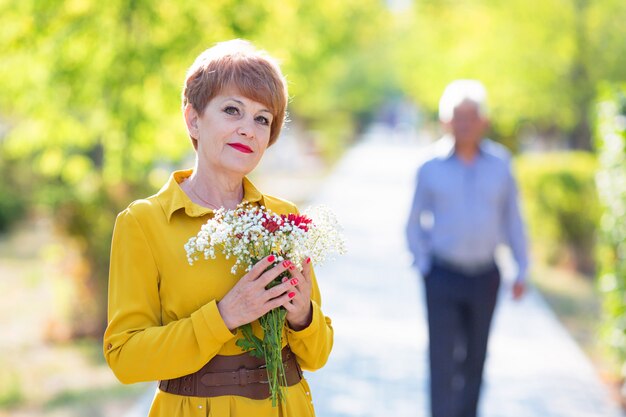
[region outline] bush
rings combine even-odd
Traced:
[[[597,177],[598,190],[602,207],[602,221],[600,225],[600,247],[598,253],[598,259],[600,268],[599,281],[603,297],[603,307],[605,318],[603,326],[604,340],[622,362],[626,361],[626,193],[626,85],[621,88],[606,92],[598,108],[596,128],[596,144],[598,151],[600,165]],[[622,376],[626,378],[626,366]]]
[[[0,185],[0,232],[5,232],[22,214],[24,210],[23,202],[20,199],[12,190],[7,189],[4,185]]]
[[[587,152],[558,152],[539,154],[527,154],[516,158],[515,167],[520,187],[523,208],[529,228],[530,240],[536,254],[549,264],[569,264],[584,274],[592,275],[594,271],[594,249],[599,213],[599,206],[594,178],[597,165],[596,156]]]
[[[0,233],[6,232],[11,226],[25,214],[26,205],[24,193],[19,184],[11,180],[12,174],[15,172],[10,170],[0,161],[0,174],[3,178],[3,182],[0,182]]]

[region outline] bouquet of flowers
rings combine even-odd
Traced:
[[[202,256],[206,259],[215,259],[217,251],[221,251],[227,259],[233,257],[235,261],[230,273],[247,272],[260,260],[273,253],[276,258],[275,264],[288,259],[301,270],[303,261],[309,256],[312,263],[320,264],[332,253],[341,254],[345,252],[345,243],[335,216],[327,207],[319,206],[308,210],[301,214],[278,215],[263,206],[257,206],[245,203],[232,210],[220,209],[216,211],[214,217],[205,223],[197,235],[189,239],[185,246],[189,263],[192,264]],[[270,311],[259,319],[264,333],[263,341],[253,334],[251,324],[239,327],[244,337],[236,343],[255,357],[265,358],[272,404],[276,406],[278,400],[284,400],[286,382],[281,353],[282,347],[282,334],[285,323],[286,311],[282,306]],[[268,285],[268,289],[281,283],[283,277],[290,273],[286,270]]]

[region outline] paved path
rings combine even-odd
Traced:
[[[380,137],[373,136],[351,149],[327,181],[315,203],[328,204],[335,210],[344,225],[349,244],[349,254],[317,271],[324,300],[323,309],[333,320],[335,331],[335,346],[328,364],[319,372],[306,374],[311,384],[318,417],[377,416],[427,416],[427,332],[421,283],[412,270],[404,239],[404,224],[412,195],[414,174],[421,148],[414,145],[384,142]],[[504,283],[495,319],[487,365],[482,408],[483,417],[616,417],[622,415],[599,380],[590,363],[538,294],[532,290],[522,302],[510,300],[509,283]]]
[[[418,279],[412,270],[404,239],[404,224],[412,195],[414,172],[421,149],[416,145],[384,141],[380,136],[372,135],[350,150],[318,191],[314,204],[325,203],[336,212],[345,228],[350,253],[317,270],[323,297],[323,310],[332,318],[335,331],[335,347],[328,363],[321,371],[305,374],[311,385],[318,417],[382,417],[427,416],[427,338],[422,289]],[[595,374],[592,366],[537,293],[532,290],[522,302],[512,303],[505,283],[496,315],[487,365],[481,417],[617,417],[622,415]],[[145,416],[151,395],[149,393],[126,417]]]

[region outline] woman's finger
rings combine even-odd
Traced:
[[[294,269],[290,269],[290,273],[295,277],[298,278],[301,283],[307,282],[310,283],[311,281],[311,260],[308,256],[302,263],[302,270]]]
[[[290,279],[285,280],[280,284],[275,286],[267,290],[266,290],[265,294],[268,299],[276,298],[284,293],[288,293],[294,291],[295,285],[297,285],[298,281],[295,277]]]
[[[306,281],[310,283],[311,281],[311,270],[312,266],[311,263],[311,258],[307,257],[303,263],[302,274],[306,280]]]
[[[268,284],[278,277],[283,272],[293,267],[293,265],[290,261],[286,260],[272,267],[257,278],[255,282],[261,287],[265,288]]]
[[[264,308],[265,312],[262,314],[264,314],[271,310],[279,307],[289,303],[289,302],[292,297],[288,297],[291,292],[282,295],[278,297],[271,299],[264,304]]]
[[[253,266],[249,272],[242,277],[242,280],[251,282],[256,280],[263,272],[266,269],[272,265],[276,260],[276,256],[272,254],[262,259]]]
[[[289,271],[291,276],[290,280],[295,278],[299,283],[303,283],[306,282],[306,279],[302,273],[294,264],[292,267],[289,267]]]
[[[310,303],[310,297],[307,296],[307,292],[302,289],[297,287],[293,287],[294,296],[291,298],[290,303],[291,306],[295,307],[293,310],[287,309],[290,312],[296,313],[301,310],[308,308],[308,304]]]
[[[287,311],[287,315],[286,318],[291,328],[296,330],[300,330],[307,326],[311,321],[312,308],[311,301],[301,293],[292,298],[293,304],[285,304],[284,307]]]
[[[287,311],[289,317],[290,313],[295,313],[298,311],[298,307],[293,303],[293,300],[291,300],[282,305]]]

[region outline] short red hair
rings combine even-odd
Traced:
[[[269,145],[273,144],[277,139],[286,117],[286,111],[288,96],[286,81],[277,62],[265,52],[256,49],[250,42],[238,39],[219,43],[200,54],[188,70],[182,94],[182,102],[183,110],[189,103],[201,115],[207,105],[213,98],[229,88],[235,88],[243,96],[267,106],[273,116],[270,128],[270,136]],[[191,137],[193,145],[197,150],[197,140]]]

